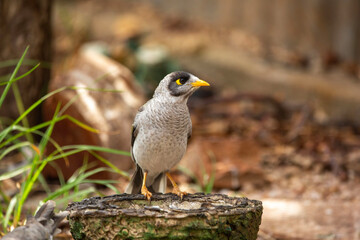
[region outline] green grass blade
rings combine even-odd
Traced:
[[[26,109],[24,113],[19,116],[9,127],[3,130],[0,134],[0,142],[2,142],[6,136],[13,128],[13,126],[17,124],[26,116],[35,108],[48,98],[68,88],[66,87],[62,87],[47,94],[33,104],[27,109]]]
[[[52,154],[47,158],[43,161],[49,162],[52,161],[59,159],[63,159],[62,158],[70,156],[83,151],[82,149],[75,149],[67,151],[62,154],[52,155]],[[64,150],[64,146],[62,149]],[[56,152],[58,151],[53,151]]]
[[[69,120],[80,127],[90,132],[96,133],[100,133],[100,131],[89,126],[76,119],[69,115],[65,115],[68,120]]]
[[[0,109],[6,96],[11,86],[12,82],[14,79],[22,63],[29,48],[30,47],[26,47],[26,48],[23,54],[17,64],[11,76],[10,77],[9,82],[7,83],[5,88],[3,92],[0,97]]]
[[[0,176],[0,181],[2,181],[8,179],[9,179],[23,173],[27,171],[31,168],[31,165],[29,164],[24,166],[23,166],[9,172],[4,173],[1,175]]]
[[[112,169],[117,173],[123,176],[128,178],[128,180],[129,178],[130,180],[129,175],[127,172],[123,171],[118,168],[113,164],[109,161],[104,158],[98,154],[92,151],[88,151],[99,160],[110,167]]]
[[[120,93],[124,92],[123,91],[123,90],[112,89],[108,89],[94,88],[84,87],[74,86],[70,86],[69,89],[76,90],[86,90],[90,91],[103,92]]]
[[[17,107],[18,110],[21,115],[25,110],[24,105],[22,100],[20,91],[16,82],[13,82],[12,87],[16,103]],[[27,118],[25,116],[22,120],[23,125],[28,128],[29,128],[30,125]],[[34,143],[34,140],[31,134],[27,133],[25,135],[28,141],[32,143]]]
[[[103,185],[112,190],[116,193],[114,194],[120,194],[120,191],[114,186],[111,184],[115,184],[119,182],[115,180],[94,180],[90,179],[92,180],[86,179],[88,180],[84,180],[83,183],[92,183],[96,184]]]
[[[54,168],[57,173],[57,176],[61,187],[62,186],[66,184],[66,182],[64,176],[61,169],[56,162],[54,162],[50,161],[49,164]]]
[[[102,147],[90,145],[66,145],[68,146],[63,146],[62,149],[64,152],[64,156],[68,156],[82,151],[100,151],[115,154],[127,156],[131,156],[129,152],[113,149]],[[58,151],[56,150],[48,156],[48,157],[52,159],[51,161],[62,158],[62,156],[58,154],[57,155]],[[65,151],[65,150],[70,150],[66,152]]]
[[[9,59],[11,60],[1,61],[0,64],[0,68],[9,67],[17,65],[19,59]],[[22,65],[27,66],[33,66],[39,63],[39,60],[31,59],[24,59]],[[42,67],[48,68],[52,65],[50,63],[46,62],[41,62]]]
[[[4,130],[0,132],[0,142],[2,142],[5,138],[6,137],[7,137],[12,129],[12,127],[10,126],[4,129]]]
[[[78,89],[78,87],[63,87],[58,89],[57,89],[47,94],[41,98],[33,104],[27,109],[14,121],[12,125],[0,132],[0,143],[1,143],[13,128],[12,127],[17,124],[25,117],[35,108],[48,98],[58,93],[67,89]],[[89,126],[69,116],[66,116],[68,119],[81,127],[90,131],[98,133],[100,131]],[[103,91],[116,92],[120,92],[117,90],[109,90],[103,89]]]
[[[177,166],[177,169],[184,174],[191,178],[195,183],[197,191],[203,192],[204,190],[202,186],[202,183],[201,182],[193,172],[189,169],[183,166]]]
[[[20,76],[13,79],[12,82],[13,83],[25,77],[31,73],[40,66],[40,63],[39,63],[36,65],[31,69],[25,73],[21,75]],[[1,83],[0,81],[0,86],[5,85],[11,81],[2,81]],[[11,76],[10,74],[9,76]]]
[[[108,188],[114,191],[116,195],[117,194],[121,194],[121,192],[115,187],[111,184],[102,184],[104,185]]]
[[[79,149],[86,151],[98,151],[115,154],[119,155],[130,156],[131,156],[129,152],[125,151],[108,148],[99,146],[91,145],[68,145],[63,147],[64,151],[66,149],[70,149],[74,148]]]
[[[216,174],[216,165],[215,167],[216,162],[216,158],[213,152],[211,150],[208,154],[211,161],[211,173],[206,185],[205,186],[205,193],[211,193],[212,191],[215,180]]]
[[[51,134],[54,126],[56,122],[55,120],[57,117],[58,112],[60,108],[60,104],[58,104],[54,114],[54,116],[42,139],[39,145],[39,154],[41,155],[36,155],[33,160],[32,168],[31,169],[28,177],[25,182],[23,186],[24,186],[22,193],[20,197],[19,204],[18,202],[15,218],[15,223],[16,221],[17,223],[20,218],[22,207],[30,192],[34,184],[38,178],[41,173],[41,172],[46,165],[48,161],[42,161],[39,167],[38,165],[38,161],[41,160],[41,156],[43,155],[46,145],[47,144]]]
[[[67,89],[67,87],[64,87],[57,89],[45,95],[38,100],[33,104],[22,114],[14,121],[14,125],[18,123],[27,115],[35,108],[47,99],[52,96],[58,93]]]
[[[88,163],[88,157],[86,154],[84,157],[82,166],[76,170],[73,174],[68,180],[68,182],[73,182],[77,180],[82,174],[83,173],[87,170],[91,168],[96,166],[96,162]]]
[[[51,120],[43,123],[42,123],[30,128],[26,128],[22,126],[18,125],[13,125],[11,128],[11,130],[16,130],[20,131],[19,133],[9,138],[5,141],[0,144],[0,149],[7,145],[8,144],[23,136],[27,133],[36,133],[41,136],[43,135],[43,133],[37,130],[41,129],[50,125],[52,121]],[[61,116],[55,121],[58,122],[66,118],[65,116]]]
[[[60,107],[61,107],[60,103],[58,103],[54,113],[54,115],[45,133],[40,142],[39,147],[41,155],[43,155],[44,152],[47,144],[48,144],[49,140],[55,125],[56,121],[56,120],[58,117],[58,112],[60,111]]]
[[[51,190],[47,182],[46,181],[46,180],[42,174],[40,174],[38,178],[39,181],[43,188],[47,194],[51,194]]]
[[[11,214],[13,211],[15,207],[17,200],[17,196],[14,196],[11,200],[7,209],[5,217],[3,224],[3,228],[6,232],[7,226],[11,225],[9,223],[9,222]]]
[[[7,75],[0,76],[0,86],[6,85],[9,81],[7,80],[10,78],[11,74],[5,74]]]
[[[31,143],[26,141],[27,142],[21,142],[13,145],[7,148],[2,152],[0,156],[0,160],[6,155],[15,150],[26,146],[30,146],[32,145]]]
[[[43,200],[45,201],[56,198],[57,197],[63,194],[68,192],[76,186],[77,186],[81,183],[87,178],[99,172],[106,171],[108,170],[105,168],[98,168],[93,170],[92,170],[80,175],[73,181],[68,181],[67,184],[58,189]]]
[[[0,195],[2,198],[2,203],[4,203],[8,205],[10,201],[10,199],[8,195],[6,195],[6,194],[1,188],[1,183],[0,186]],[[4,218],[4,217],[3,210],[4,212],[3,206],[4,205],[0,204],[0,222],[2,222]]]
[[[0,144],[0,149],[16,139],[21,137],[25,135],[26,133],[30,133],[35,132],[41,135],[40,132],[36,132],[36,130],[41,129],[45,127],[48,127],[52,122],[52,120],[42,123],[30,128],[25,128],[21,126],[17,125],[13,125],[10,130],[17,130],[21,131],[17,134],[11,137],[5,141]],[[56,123],[65,119],[67,119],[82,128],[90,131],[96,133],[100,131],[98,130],[97,130],[73,118],[68,115],[62,115],[64,116],[60,116],[54,120]]]
[[[103,185],[110,184],[115,184],[119,181],[113,180],[102,180],[90,179],[86,179],[81,182],[83,183],[90,183]]]
[[[46,134],[40,131],[34,130],[32,129],[36,129],[36,127],[32,128],[27,128],[17,125],[13,127],[15,128],[13,129],[21,131],[20,133],[26,132],[30,132],[29,131],[42,137]],[[66,159],[68,158],[65,156],[63,151],[61,147],[54,139],[50,138],[49,137],[49,142],[54,146],[57,151],[57,153],[60,153],[60,155],[63,155],[63,158]],[[11,138],[10,138],[14,143],[16,140],[16,139],[25,134],[18,134]],[[9,143],[8,139],[7,141],[0,145],[0,150],[4,145],[5,147],[5,143]],[[34,148],[35,150],[35,146],[30,144],[33,150]],[[16,138],[13,137],[18,137]],[[1,156],[0,159],[1,161]]]
[[[76,95],[72,97],[62,108],[59,113],[59,116],[63,116],[66,110],[75,102],[76,102],[79,97],[79,95]]]
[[[0,205],[0,223],[3,223],[5,219],[4,213],[3,215],[4,210],[2,205]],[[0,188],[0,190],[1,196],[5,196],[4,195],[1,190]],[[7,202],[6,202],[7,204],[9,203]]]
[[[85,195],[86,196],[87,196],[97,191],[96,190],[94,187],[89,187],[89,188],[81,190],[77,192],[73,193],[66,197],[61,197],[63,198],[57,199],[55,200],[57,205],[60,205],[65,204],[71,201],[75,201],[77,199],[83,199]]]

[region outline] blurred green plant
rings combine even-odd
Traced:
[[[113,185],[116,181],[108,180],[92,180],[88,178],[95,174],[104,171],[117,173],[128,178],[128,174],[119,169],[96,152],[102,152],[130,156],[128,152],[96,146],[86,145],[77,145],[59,146],[51,137],[55,124],[60,121],[67,119],[82,128],[95,133],[99,133],[99,130],[93,128],[83,123],[68,115],[63,114],[66,109],[75,101],[69,101],[61,110],[59,102],[51,120],[42,123],[35,126],[30,127],[26,118],[30,112],[51,96],[67,89],[80,89],[77,87],[63,87],[48,93],[30,106],[29,108],[25,109],[17,85],[17,81],[25,77],[38,68],[40,64],[36,64],[33,68],[20,76],[16,77],[21,65],[24,61],[28,48],[27,47],[18,62],[8,81],[0,82],[0,86],[6,85],[0,97],[0,109],[5,98],[11,88],[14,94],[20,115],[15,121],[5,123],[4,119],[0,117],[0,161],[11,152],[18,151],[22,153],[27,160],[26,164],[4,173],[0,174],[0,195],[2,199],[0,206],[0,219],[2,231],[6,232],[10,229],[19,225],[21,220],[23,208],[26,201],[29,197],[35,186],[41,186],[47,193],[47,197],[42,202],[52,199],[59,203],[64,203],[82,198],[97,191],[93,186],[82,189],[78,185],[86,183],[101,184],[119,193]],[[52,163],[56,168],[56,164],[52,162],[57,159],[65,159],[69,156],[83,151],[87,152],[108,166],[89,170],[94,166],[89,165],[85,158],[83,166],[74,173],[71,178],[65,181],[60,170],[57,168],[60,185],[60,187],[52,192],[41,172],[46,165]],[[16,176],[21,176],[18,192],[13,196],[8,196],[2,189],[2,181]],[[45,154],[45,149],[48,144],[52,144],[55,148],[54,152]],[[39,143],[35,143],[33,135],[38,135],[42,138]],[[26,152],[25,149],[31,149],[33,153],[30,158]],[[99,91],[112,91],[114,90],[94,89],[86,88],[84,89]],[[0,68],[9,64],[0,64]]]
[[[197,190],[195,191],[203,192],[207,194],[212,192],[214,184],[216,173],[215,165],[216,163],[216,159],[214,153],[210,151],[209,153],[208,151],[208,156],[210,160],[211,164],[210,174],[208,174],[202,161],[200,161],[201,165],[200,164],[201,176],[200,178],[192,171],[190,169],[180,165],[176,168],[184,174],[191,178],[194,182],[194,186],[193,187]]]

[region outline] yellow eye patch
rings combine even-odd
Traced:
[[[181,84],[180,79],[177,79],[176,81],[177,85],[182,85],[182,82]]]

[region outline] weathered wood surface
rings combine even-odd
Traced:
[[[75,240],[82,239],[240,239],[249,240],[256,239],[261,221],[262,211],[262,202],[255,200],[250,200],[246,198],[229,197],[225,195],[217,194],[212,194],[206,195],[201,193],[186,195],[182,201],[175,194],[154,194],[151,202],[147,201],[142,195],[132,195],[124,194],[105,197],[93,197],[82,201],[69,204],[67,209],[70,213],[69,218],[71,228],[71,232]]]

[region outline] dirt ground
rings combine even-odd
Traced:
[[[191,155],[196,152],[193,148],[199,148],[204,151],[211,149],[216,161],[215,165],[216,173],[214,186],[216,190],[227,194],[244,195],[250,198],[263,200],[264,212],[259,239],[359,239],[359,138],[358,126],[344,123],[325,123],[319,124],[306,107],[295,110],[285,106],[280,102],[269,104],[270,99],[252,95],[240,95],[228,97],[204,104],[207,107],[194,110],[194,128],[195,138],[201,134],[201,139],[190,143],[188,153],[182,163],[193,162]],[[205,157],[200,157],[205,164],[212,165]],[[284,112],[278,113],[279,109]]]

